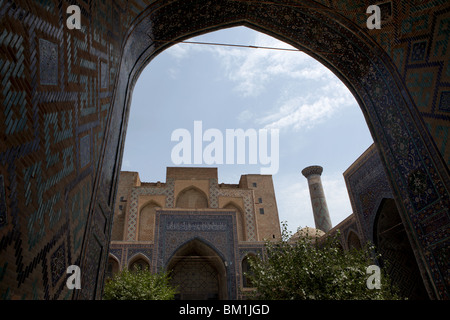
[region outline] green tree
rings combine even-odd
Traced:
[[[176,290],[169,284],[170,278],[166,272],[160,272],[156,274],[151,273],[148,269],[141,269],[139,268],[132,271],[125,269],[118,273],[111,279],[107,280],[104,287],[104,292],[103,299],[108,300],[173,300]]]
[[[266,252],[264,256],[255,257],[249,261],[251,271],[247,275],[251,280],[255,290],[250,294],[250,298],[272,300],[337,300],[376,299],[400,299],[397,289],[392,286],[388,275],[381,269],[381,289],[368,289],[367,282],[370,275],[366,273],[367,266],[375,264],[373,260],[380,257],[374,254],[374,247],[369,245],[359,250],[343,251],[338,240],[338,235],[324,239],[317,243],[314,237],[301,237],[294,241],[290,241],[291,235],[287,230],[287,226],[283,223],[282,239],[278,241],[267,241],[265,246]]]

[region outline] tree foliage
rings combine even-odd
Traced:
[[[170,279],[169,275],[165,272],[160,272],[156,274],[151,273],[148,269],[142,269],[138,268],[132,271],[125,269],[118,273],[111,279],[107,280],[104,287],[104,293],[103,298],[106,300],[173,300],[175,295],[176,291],[169,283]]]
[[[283,224],[282,240],[276,241],[266,241],[266,253],[263,257],[259,256],[249,259],[251,271],[246,276],[250,278],[255,290],[250,294],[250,298],[272,300],[345,300],[368,299],[399,299],[398,290],[392,286],[388,275],[381,269],[381,289],[369,289],[366,284],[370,274],[366,273],[367,266],[375,264],[373,260],[380,257],[374,254],[374,246],[368,245],[359,250],[343,251],[338,240],[338,235],[326,239],[320,243],[310,236],[302,237],[294,241],[290,241],[291,236],[287,230],[287,225]]]

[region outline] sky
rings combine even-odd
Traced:
[[[238,184],[241,174],[260,174],[262,168],[267,167],[259,156],[255,164],[249,164],[249,153],[244,164],[231,164],[225,160],[227,151],[225,147],[227,130],[265,130],[268,134],[267,151],[276,150],[270,140],[276,130],[279,134],[279,166],[273,175],[273,179],[280,221],[287,222],[289,231],[294,232],[300,227],[315,227],[307,181],[301,172],[306,166],[317,165],[323,166],[322,181],[332,225],[336,225],[351,214],[352,209],[342,173],[374,142],[361,110],[351,92],[332,72],[315,59],[300,51],[287,51],[180,43],[172,46],[155,57],[143,71],[136,84],[133,92],[122,164],[122,171],[138,171],[142,182],[166,181],[166,167],[177,166],[172,155],[173,150],[182,145],[186,146],[187,137],[174,139],[171,135],[179,129],[190,134],[192,163],[179,165],[193,167],[218,167],[218,182]],[[236,27],[217,31],[193,38],[187,41],[221,43],[295,49],[289,45],[274,38],[244,27]],[[202,133],[208,131],[222,134],[224,164],[206,164],[204,157],[199,164],[194,164],[194,140],[202,137],[194,129],[194,121],[201,121]],[[218,134],[211,142],[203,141],[202,150],[220,138]],[[275,162],[276,154],[272,154],[272,162]]]

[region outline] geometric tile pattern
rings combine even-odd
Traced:
[[[5,189],[4,180],[2,175],[0,175],[0,228],[7,224],[7,210],[5,194]]]
[[[183,298],[196,299],[200,299],[217,298],[219,290],[219,281],[217,272],[207,261],[197,261],[184,259],[177,263],[173,271],[174,276],[171,279],[171,284],[179,289],[180,292],[183,292]]]
[[[98,162],[112,93],[111,80],[106,78],[114,74],[107,70],[100,72],[100,60],[109,68],[117,67],[119,53],[108,49],[120,45],[120,26],[110,29],[113,13],[118,7],[95,2],[88,6],[80,3],[82,8],[98,12],[90,17],[92,25],[82,21],[82,31],[64,29],[66,3],[61,2],[41,1],[0,1],[0,103],[2,107],[0,115],[0,221],[0,297],[7,299],[68,299],[76,297],[79,292],[67,289],[65,282],[67,277],[66,268],[72,264],[83,266],[90,237],[86,237],[96,166]],[[100,253],[108,244],[105,228],[97,238],[100,250],[93,250],[91,256]],[[99,270],[93,270],[91,282],[95,284],[99,281]],[[104,77],[101,93],[95,84],[99,79],[101,73]],[[81,280],[86,293],[91,290],[91,283]]]
[[[359,236],[364,242],[368,241],[377,245],[382,255],[389,259],[397,259],[392,261],[393,267],[389,271],[394,280],[399,282],[403,291],[402,294],[413,294],[412,289],[422,280],[420,274],[411,268],[416,263],[404,262],[406,255],[403,251],[412,253],[410,244],[400,244],[402,237],[397,235],[395,239],[400,241],[386,244],[383,238],[384,231],[380,231],[380,224],[383,214],[378,211],[386,199],[392,199],[393,195],[391,190],[378,153],[373,144],[344,174],[352,205],[353,211],[352,218],[360,229]],[[428,246],[432,246],[433,250],[436,246],[441,248],[435,251],[445,252],[438,239],[444,238],[449,231],[439,230],[450,223],[449,208],[433,208],[432,214],[425,213],[419,224],[421,233],[427,235],[424,239]],[[417,189],[418,198],[425,193],[427,188],[423,181],[422,172],[408,181],[412,189]],[[385,230],[397,227],[401,217],[396,216],[399,220],[385,225]],[[437,258],[440,270],[448,269],[448,264],[442,263],[442,259]],[[410,249],[400,250],[396,253],[390,249],[403,246]],[[346,226],[338,225],[341,231],[346,232]],[[402,241],[407,239],[405,234]]]
[[[222,211],[200,211],[196,212],[191,210],[185,211],[173,211],[167,209],[157,210],[156,223],[159,240],[157,246],[154,247],[152,265],[153,270],[157,271],[167,267],[173,255],[184,245],[195,239],[199,240],[213,249],[227,266],[226,273],[228,293],[228,299],[236,299],[237,295],[237,278],[238,266],[234,263],[236,260],[236,251],[238,247],[236,224],[236,213],[225,209]]]
[[[58,44],[44,39],[39,39],[39,53],[40,59],[39,63],[40,77],[40,85],[58,85]]]
[[[174,182],[173,178],[167,178],[166,184],[164,186],[156,187],[137,187],[132,189],[131,194],[130,205],[130,209],[128,218],[126,241],[137,241],[137,232],[138,206],[138,202],[139,196],[146,195],[166,195],[166,202],[165,207],[170,208],[174,208]]]
[[[450,91],[444,91],[440,93],[439,110],[445,112],[450,112]]]
[[[368,241],[375,243],[374,225],[378,209],[383,199],[393,199],[393,195],[381,162],[380,157],[374,144],[344,173],[344,176],[348,190],[353,212],[356,216],[356,221],[358,225],[358,229],[363,231],[359,235],[363,238],[360,240],[364,243]]]
[[[80,167],[84,167],[85,166],[90,162],[91,152],[91,146],[90,141],[91,137],[90,135],[86,135],[80,139]]]
[[[237,261],[239,262],[238,269],[238,274],[239,272],[237,279],[238,284],[237,284],[239,288],[243,288],[243,284],[242,282],[243,278],[242,261],[247,257],[251,256],[264,257],[264,245],[262,244],[258,244],[254,243],[256,244],[243,244],[239,245],[238,255],[238,259]],[[241,291],[239,291],[238,299],[242,301],[245,297],[244,293]]]
[[[439,298],[449,298],[450,282],[446,266],[441,257],[448,251],[448,210],[449,206],[450,120],[447,101],[450,88],[449,3],[445,1],[387,1],[381,29],[367,30],[367,3],[350,0],[310,1],[286,1],[183,0],[170,2],[145,0],[73,1],[82,11],[81,31],[65,29],[67,3],[54,1],[0,1],[0,142],[0,175],[4,183],[0,187],[0,222],[0,296],[6,298],[48,299],[99,298],[106,264],[113,203],[128,114],[129,91],[142,68],[172,40],[241,23],[276,36],[302,48],[339,74],[357,96],[380,150],[380,155],[395,194],[404,201],[400,211],[409,219],[413,234],[423,254],[419,259],[427,271]],[[65,288],[65,276],[57,277],[63,252],[67,265],[80,264],[82,271],[83,293]]]
[[[174,207],[174,182],[173,178],[167,178],[167,181],[165,185],[160,187],[137,187],[132,189],[131,196],[130,209],[127,227],[127,241],[135,241],[137,234],[138,202],[139,196],[146,195],[166,195],[166,208],[170,208]],[[246,224],[246,232],[248,241],[256,241],[256,230],[254,212],[253,192],[250,190],[242,190],[222,189],[218,187],[217,179],[210,179],[210,208],[218,208],[218,196],[237,197],[242,197],[244,205]]]
[[[244,190],[240,189],[236,190],[223,188],[219,188],[217,181],[217,179],[210,179],[210,196],[211,208],[218,208],[218,197],[240,197],[243,199],[244,207],[244,212],[247,241],[257,241],[256,228],[255,214],[254,201],[254,195],[252,190]]]
[[[153,246],[143,245],[139,245],[141,246],[134,244],[136,245],[131,245],[127,246],[127,263],[129,266],[130,261],[139,254],[144,256],[149,260],[147,261],[152,261],[152,258]]]
[[[66,272],[67,268],[65,260],[66,255],[65,252],[64,244],[60,244],[62,245],[51,255],[51,259],[52,263],[51,262],[52,280],[52,285],[55,286],[58,281]]]
[[[427,46],[427,41],[420,41],[412,44],[411,55],[411,59],[410,57],[411,62],[416,62],[423,61],[425,57]]]

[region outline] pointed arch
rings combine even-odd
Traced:
[[[136,269],[134,268],[139,268],[144,269],[146,268],[150,270],[150,260],[144,254],[140,253],[136,253],[136,254],[132,256],[129,260],[128,265],[128,269],[132,271]]]
[[[174,257],[184,254],[188,253],[190,248],[194,247],[201,250],[205,253],[211,254],[211,256],[217,255],[223,263],[227,260],[220,251],[214,247],[214,245],[207,240],[199,236],[196,236],[189,239],[178,246],[172,253],[166,264],[166,269],[170,269],[170,264],[173,260]]]
[[[172,272],[171,284],[179,288],[179,293],[176,299],[227,299],[228,295],[227,284],[227,270],[222,255],[203,239],[196,237],[179,246],[167,263],[167,270]]]
[[[115,274],[120,271],[120,263],[118,258],[114,255],[110,253],[109,252],[107,266],[105,275],[105,279],[111,279],[114,275]]]
[[[153,241],[154,239],[155,220],[156,212],[156,208],[161,207],[156,201],[151,200],[145,204],[141,209],[139,213],[139,217],[138,240],[140,241]]]
[[[394,199],[390,198],[388,199],[384,198],[380,203],[375,219],[374,228],[374,242],[378,253],[381,254],[380,264],[383,268],[387,262],[386,270],[391,276],[393,282],[399,287],[401,295],[413,300],[420,299],[428,299],[428,295],[422,279],[416,259],[403,223]],[[401,270],[400,274],[398,270]]]
[[[152,199],[148,201],[140,208],[145,208],[146,206],[150,206],[163,207],[159,202],[153,199]]]
[[[252,274],[251,266],[249,262],[249,259],[257,256],[253,253],[247,253],[241,262],[241,268],[242,284],[242,288],[252,288],[253,286],[251,280],[251,279],[247,276]]]
[[[236,212],[237,233],[239,242],[240,241],[246,241],[246,229],[244,212],[240,206],[238,205],[233,201],[230,201],[222,208],[227,209],[235,210]]]
[[[347,246],[349,250],[356,249],[361,249],[362,247],[360,239],[358,235],[354,230],[350,230],[347,236]]]
[[[176,208],[188,208],[195,209],[204,208],[208,208],[208,197],[203,191],[198,188],[194,186],[189,186],[181,191],[178,195],[176,201]]]

